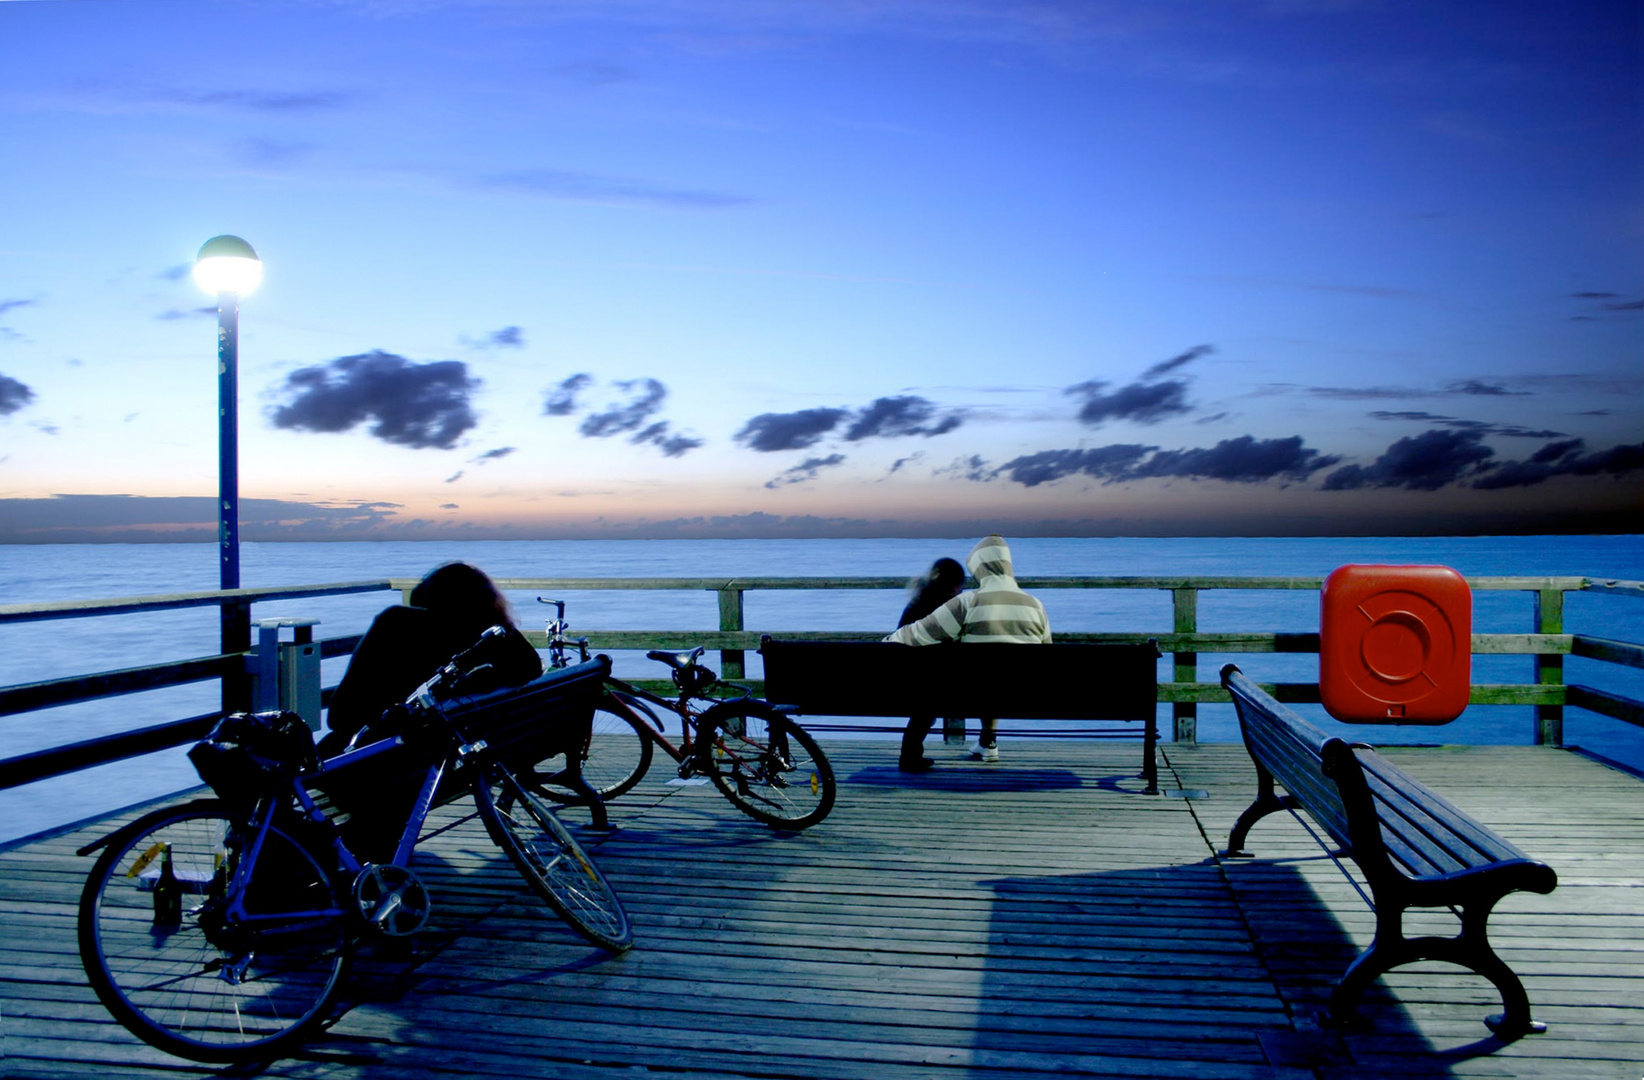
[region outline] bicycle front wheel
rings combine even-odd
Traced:
[[[828,815],[835,801],[836,785],[831,766],[811,735],[786,716],[762,701],[728,701],[710,709],[703,717],[699,729],[698,767],[737,808],[757,820],[778,828],[798,830],[818,823]]]
[[[581,768],[582,776],[604,802],[630,791],[646,773],[652,762],[654,746],[642,719],[601,706],[593,714],[591,736]],[[564,757],[556,757],[538,763],[531,772],[536,789],[551,800],[561,803],[581,803],[584,798],[567,787],[541,782],[563,766]],[[624,697],[624,704],[646,715],[652,715],[644,703]]]
[[[625,910],[606,877],[544,800],[518,782],[512,773],[500,765],[492,765],[486,778],[475,786],[476,806],[494,841],[504,850],[536,894],[589,942],[612,951],[624,951],[632,945],[632,928]]]
[[[117,833],[97,858],[81,896],[78,933],[82,961],[95,993],[117,1020],[145,1042],[178,1056],[204,1062],[235,1062],[276,1057],[326,1019],[349,963],[351,939],[335,883],[316,858],[280,828],[270,826],[255,864],[244,874],[241,865],[247,846],[247,825],[218,801],[204,800],[150,813]],[[169,853],[175,882],[162,882],[162,868]]]

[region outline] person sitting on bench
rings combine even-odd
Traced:
[[[934,561],[929,571],[909,583],[911,598],[905,606],[898,621],[899,628],[921,619],[961,592],[966,578],[964,567],[953,558],[941,557]],[[917,715],[910,717],[903,733],[898,769],[905,772],[925,772],[934,767],[934,759],[922,755],[923,739],[934,723],[934,716]]]
[[[1010,550],[1003,538],[995,534],[981,539],[967,557],[967,567],[978,583],[978,588],[961,593],[922,618],[898,629],[883,640],[910,645],[928,645],[956,642],[1038,644],[1051,642],[1052,638],[1047,615],[1040,601],[1020,588],[1014,578]],[[971,758],[987,762],[998,761],[996,718],[983,717],[978,742],[970,747]],[[904,756],[910,754],[904,742]]]

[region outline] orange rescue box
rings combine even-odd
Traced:
[[[1466,707],[1470,690],[1472,593],[1458,572],[1443,566],[1343,565],[1331,573],[1321,589],[1320,698],[1331,716],[1346,723],[1441,724],[1455,719]]]

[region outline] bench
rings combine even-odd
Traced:
[[[1231,663],[1221,669],[1221,682],[1233,696],[1244,740],[1257,769],[1258,795],[1233,826],[1224,856],[1249,857],[1243,848],[1250,829],[1264,816],[1282,810],[1303,809],[1360,868],[1371,890],[1377,928],[1371,946],[1355,958],[1331,993],[1326,1020],[1338,1025],[1352,1023],[1358,1001],[1371,982],[1393,968],[1425,959],[1455,963],[1487,978],[1500,993],[1505,1011],[1484,1021],[1499,1036],[1510,1039],[1546,1028],[1532,1019],[1527,995],[1517,975],[1494,952],[1487,939],[1487,919],[1496,902],[1519,889],[1547,894],[1557,886],[1555,873],[1366,746],[1329,736],[1271,697]],[[1452,937],[1405,937],[1402,916],[1407,909],[1450,907],[1460,919],[1460,932]]]
[[[927,716],[1043,720],[1092,720],[1141,722],[1143,745],[1142,777],[1148,794],[1157,794],[1156,744],[1157,662],[1160,654],[1155,641],[1133,644],[1035,644],[963,643],[918,647],[886,642],[798,641],[765,637],[761,641],[767,701],[795,707],[804,714],[861,717]]]

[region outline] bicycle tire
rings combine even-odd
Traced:
[[[607,878],[543,799],[521,784],[504,766],[493,764],[475,790],[476,805],[494,841],[504,850],[535,893],[588,942],[616,953],[631,948],[633,934],[628,916]]]
[[[337,883],[315,856],[279,827],[271,825],[243,896],[249,921],[235,924],[226,917],[224,893],[236,870],[248,825],[218,800],[202,800],[151,812],[116,833],[95,861],[79,901],[78,934],[82,963],[96,995],[122,1025],[148,1044],[185,1059],[216,1063],[270,1060],[301,1040],[326,1019],[349,966],[353,942]],[[176,875],[183,883],[181,920],[175,929],[155,925],[154,887],[161,845],[169,845]]]
[[[697,766],[740,811],[775,828],[801,830],[822,821],[832,809],[836,795],[836,784],[831,765],[811,735],[785,715],[758,699],[726,701],[709,709],[699,722]]]
[[[646,774],[651,765],[654,752],[654,741],[648,734],[643,720],[602,707],[596,707],[593,717],[590,740],[582,766],[582,776],[605,802],[629,792]],[[585,799],[567,787],[541,782],[545,777],[564,767],[551,764],[556,759],[549,757],[532,768],[533,788],[554,802],[563,804],[580,803]],[[623,695],[624,703],[646,716],[654,716],[643,703]]]

